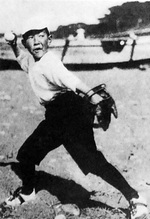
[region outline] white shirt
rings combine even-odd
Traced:
[[[72,72],[68,71],[61,61],[53,54],[49,51],[38,61],[36,63],[33,58],[30,54],[23,52],[21,52],[21,53],[17,59],[22,69],[28,73],[31,85],[33,90],[38,98],[40,103],[43,105],[52,100],[56,96],[60,93],[63,93],[69,90],[76,92],[76,89],[77,85],[80,81],[80,79],[75,76]]]

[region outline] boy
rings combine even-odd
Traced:
[[[6,200],[6,205],[15,206],[34,199],[35,198],[34,181],[35,165],[39,165],[46,155],[52,150],[63,144],[72,157],[84,173],[85,174],[92,173],[100,177],[120,191],[128,201],[130,205],[130,211],[131,219],[141,219],[147,217],[147,205],[145,200],[132,188],[130,186],[119,172],[108,162],[100,151],[97,151],[93,132],[93,125],[91,122],[91,114],[85,107],[83,98],[78,95],[78,90],[85,95],[91,89],[87,86],[77,77],[66,69],[60,60],[55,57],[48,49],[51,39],[49,32],[48,27],[35,19],[31,20],[26,25],[22,34],[22,42],[24,46],[30,53],[22,51],[17,44],[16,35],[14,40],[9,40],[6,36],[6,41],[10,44],[17,58],[17,60],[24,71],[28,73],[32,88],[40,102],[45,108],[45,118],[20,148],[18,152],[17,159],[20,165],[20,169],[22,173],[22,187],[15,191],[13,195]],[[99,95],[95,94],[90,98],[90,104],[94,105],[103,100]],[[89,93],[91,96],[92,90]]]

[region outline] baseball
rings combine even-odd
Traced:
[[[15,39],[15,35],[11,32],[6,32],[4,36],[5,40],[8,41],[13,41]]]

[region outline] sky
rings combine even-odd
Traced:
[[[108,7],[109,8],[116,5],[120,5],[126,2],[132,2],[135,0],[0,0],[0,33],[5,32],[11,30],[15,31],[16,33],[20,33],[23,25],[26,21],[28,19],[33,16],[37,16],[39,14],[40,16],[44,14],[50,22],[50,27],[52,31],[57,29],[58,25],[67,25],[71,23],[83,22],[87,24],[94,24],[98,23],[98,18],[104,17],[104,15],[109,13]],[[139,0],[139,2],[145,2],[145,0]]]

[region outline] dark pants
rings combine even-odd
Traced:
[[[46,107],[45,120],[42,121],[36,129],[29,137],[25,142],[20,149],[18,153],[17,158],[20,163],[21,168],[24,177],[22,178],[24,187],[28,185],[33,186],[31,182],[34,176],[35,165],[39,165],[40,163],[48,153],[62,144],[65,145],[64,146],[81,169],[85,174],[91,173],[95,174],[99,176],[117,189],[122,192],[127,199],[128,200],[133,197],[137,197],[137,192],[132,188],[129,185],[119,172],[109,163],[107,161],[101,152],[97,150],[94,138],[92,123],[92,119],[93,115],[81,97],[77,95],[72,92],[67,92],[67,93],[60,95]]]

